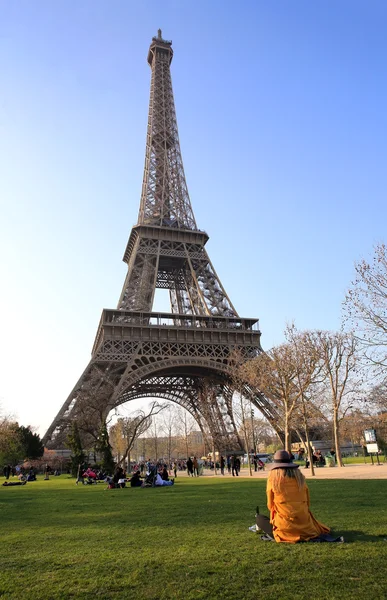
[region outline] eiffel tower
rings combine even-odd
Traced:
[[[131,400],[148,397],[165,399],[177,403],[193,415],[205,437],[219,451],[228,452],[245,449],[234,418],[232,399],[235,388],[232,375],[231,356],[238,350],[246,360],[262,352],[258,319],[240,318],[228,296],[206,252],[207,233],[197,228],[188,192],[181,155],[170,70],[173,55],[172,42],[163,39],[160,29],[150,44],[148,59],[151,70],[151,83],[144,172],[138,222],[132,229],[123,259],[129,267],[116,310],[104,309],[97,331],[90,362],[44,436],[43,441],[48,448],[59,448],[64,446],[69,426],[75,420],[80,423],[82,432],[95,433],[110,411]],[[261,394],[251,396],[252,402],[275,427],[276,423],[275,407]],[[156,287],[169,290],[170,313],[152,312]]]

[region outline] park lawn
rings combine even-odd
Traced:
[[[93,486],[76,486],[73,479],[63,476],[47,481],[39,480],[22,487],[0,488],[1,540],[0,597],[7,599],[72,599],[113,598],[160,599],[281,599],[387,598],[387,512],[386,508],[387,480],[309,480],[314,515],[346,538],[346,544],[279,544],[261,541],[259,536],[247,530],[254,522],[255,505],[259,504],[265,514],[265,480],[236,479],[204,477],[196,479],[178,478],[175,486],[167,488],[106,490],[104,483]]]
[[[343,457],[343,466],[350,465],[363,465],[365,464],[372,465],[372,460],[370,456],[364,458],[363,456],[358,457],[349,457]],[[373,465],[376,469],[380,466],[384,465],[387,461],[384,455],[379,455],[379,465],[377,462],[377,458],[373,456]],[[300,461],[296,460],[295,463],[299,465],[301,468],[305,466],[305,461]],[[326,466],[320,467],[319,465],[315,465],[315,469],[326,468]],[[337,462],[335,466],[337,468]]]
[[[372,460],[373,460],[375,467],[377,464],[377,457],[373,456],[371,460],[371,456],[364,457],[362,456],[354,457],[350,456],[352,457],[343,457],[343,460],[344,464],[372,464]],[[384,464],[385,461],[386,463],[386,459],[384,455],[379,455],[379,460],[380,464]]]

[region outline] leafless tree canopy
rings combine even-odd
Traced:
[[[292,418],[300,397],[300,392],[297,388],[296,384],[297,378],[297,370],[295,364],[295,356],[294,349],[289,343],[285,343],[268,351],[242,365],[241,370],[241,375],[250,385],[255,387],[269,397],[274,403],[277,406],[285,439],[285,447],[290,449],[290,434]]]
[[[167,404],[160,404],[155,400],[150,406],[146,412],[141,410],[137,411],[131,416],[124,418],[119,418],[116,424],[111,427],[109,433],[116,454],[120,456],[119,463],[122,463],[130,453],[137,439],[147,431],[152,426],[152,418],[159,413],[167,408]]]
[[[387,367],[387,248],[385,244],[380,244],[375,247],[373,259],[369,262],[363,260],[355,264],[356,276],[347,294],[344,306],[345,322],[352,327],[363,347],[368,360],[378,367]]]
[[[290,450],[290,438],[291,430],[296,431],[302,430],[309,449],[309,433],[315,423],[327,418],[324,413],[328,410],[332,421],[337,457],[341,466],[340,441],[340,422],[346,412],[353,404],[355,397],[360,395],[362,382],[359,365],[358,342],[351,333],[314,331],[300,332],[292,325],[285,330],[287,342],[252,360],[241,367],[242,377],[269,397],[277,406],[285,436],[285,447]]]

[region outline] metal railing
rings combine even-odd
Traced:
[[[106,324],[112,323],[133,325],[163,327],[195,328],[216,329],[243,330],[254,331],[259,332],[259,319],[231,317],[203,316],[188,314],[160,313],[129,311],[123,311],[104,309],[103,313],[102,322]]]

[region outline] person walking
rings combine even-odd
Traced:
[[[220,465],[221,475],[223,475],[224,477],[225,461],[225,460],[223,456],[221,456],[220,459]]]
[[[188,457],[188,459],[186,463],[187,470],[188,474],[188,476],[193,476],[193,462],[191,458],[192,457]]]
[[[198,477],[199,475],[199,466],[198,461],[196,456],[194,456],[193,461],[193,471],[194,475]]]
[[[231,464],[232,476],[239,476],[238,469],[238,465],[237,461],[238,461],[237,457],[234,454],[231,458]],[[240,461],[239,460],[239,465],[240,465]]]

